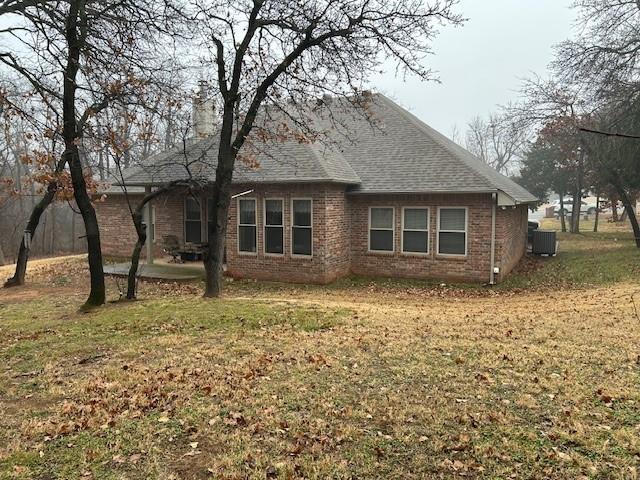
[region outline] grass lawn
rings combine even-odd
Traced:
[[[200,299],[201,285],[144,283],[137,302],[113,302],[88,314],[78,312],[86,291],[86,271],[81,257],[32,262],[28,286],[0,292],[0,479],[39,479],[452,478],[637,478],[640,454],[640,292],[638,252],[627,229],[604,224],[602,234],[560,235],[560,254],[554,259],[527,259],[508,281],[493,289],[476,286],[352,278],[324,287],[229,281],[224,298],[210,302]],[[110,300],[118,299],[116,281],[108,279]],[[9,268],[0,266],[0,278],[8,276]]]

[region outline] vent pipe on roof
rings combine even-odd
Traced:
[[[214,134],[215,122],[215,103],[209,87],[208,82],[204,80],[200,80],[198,84],[198,90],[193,98],[192,119],[195,137],[201,139],[209,137]]]

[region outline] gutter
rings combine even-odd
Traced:
[[[495,276],[496,272],[495,261],[496,229],[496,215],[497,195],[495,192],[492,196],[492,208],[491,231],[490,271],[490,285],[496,285]]]

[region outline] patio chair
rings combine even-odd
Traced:
[[[172,263],[181,263],[181,260],[179,260],[181,253],[181,246],[177,236],[173,235],[163,235],[162,240],[162,248],[164,253],[172,257]]]

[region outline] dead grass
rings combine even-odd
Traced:
[[[639,302],[640,283],[628,279],[560,287],[539,282],[533,292],[516,285],[499,290],[355,279],[330,287],[301,287],[234,281],[224,299],[208,303],[199,298],[200,285],[143,284],[141,302],[112,304],[89,314],[77,313],[82,300],[84,268],[80,259],[41,265],[30,272],[31,286],[0,294],[0,478],[130,478],[449,478],[457,476],[488,478],[636,478],[640,452],[640,324],[634,304]],[[616,252],[615,241],[586,235],[584,240],[564,239],[564,251],[588,257],[600,241]],[[536,275],[542,275],[553,263],[545,263]],[[630,240],[622,239],[618,246],[626,250]],[[110,299],[118,296],[110,281]]]

